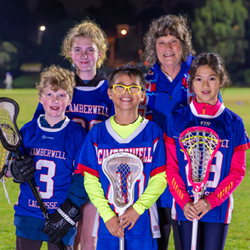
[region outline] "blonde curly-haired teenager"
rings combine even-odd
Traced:
[[[107,94],[108,87],[106,74],[104,72],[98,71],[106,59],[106,54],[108,47],[107,37],[102,29],[94,22],[90,20],[85,20],[78,24],[77,24],[68,31],[63,41],[62,46],[61,55],[71,63],[74,68],[76,84],[74,91],[72,103],[67,110],[66,114],[69,118],[83,126],[87,132],[96,124],[107,119],[113,111],[113,105]],[[95,240],[92,236],[92,231],[96,209],[92,203],[88,202],[82,207],[83,218],[78,225],[78,233],[75,239],[75,249],[78,249],[79,241],[83,250],[93,250],[95,247]],[[42,111],[41,107],[38,108],[34,116],[36,116]],[[84,227],[84,231],[80,229]]]

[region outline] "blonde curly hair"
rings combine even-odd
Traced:
[[[181,15],[178,16],[174,15],[164,15],[152,21],[149,30],[146,34],[143,39],[145,46],[145,50],[142,56],[143,60],[148,62],[147,68],[154,65],[154,63],[158,61],[156,50],[156,42],[159,37],[166,35],[166,31],[169,31],[181,41],[182,47],[182,61],[186,61],[189,54],[195,55],[195,51],[192,47],[191,37],[192,39],[191,32],[188,26],[186,17]]]
[[[44,69],[42,73],[41,72],[40,82],[36,84],[36,88],[38,91],[39,96],[41,96],[43,92],[44,89],[49,85],[51,85],[53,91],[57,92],[59,89],[63,89],[68,94],[70,99],[72,99],[73,95],[74,88],[76,83],[75,82],[75,77],[74,73],[68,70],[55,65],[51,65],[50,67]]]
[[[84,21],[80,23],[75,25],[74,27],[70,29],[64,38],[61,49],[61,55],[72,63],[72,59],[69,54],[69,53],[71,49],[75,38],[78,37],[87,37],[91,38],[94,43],[95,43],[97,47],[99,52],[103,52],[102,53],[99,59],[98,59],[96,67],[100,68],[106,59],[106,53],[108,49],[109,43],[108,45],[107,37],[105,33],[94,21],[88,20],[84,20]]]

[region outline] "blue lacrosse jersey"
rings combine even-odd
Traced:
[[[168,116],[174,111],[189,105],[195,96],[193,89],[188,83],[190,75],[190,67],[194,57],[190,54],[187,58],[185,62],[182,62],[180,71],[173,81],[171,83],[163,72],[157,62],[151,67],[148,73],[145,78],[146,82],[146,96],[144,101],[140,104],[139,109],[139,113],[144,116],[148,119],[154,121],[163,131],[165,122]],[[169,190],[169,185],[160,197],[157,202],[158,207],[171,207],[173,198]],[[222,98],[219,92],[219,99],[222,103]]]
[[[75,87],[73,97],[71,104],[67,107],[66,112],[67,117],[76,122],[80,124],[87,132],[96,124],[100,122],[104,121],[108,118],[114,113],[113,102],[109,98],[107,93],[108,85],[107,80],[101,80],[97,86],[79,86]],[[39,115],[44,113],[43,107],[40,102],[34,115],[34,118],[38,117]]]
[[[22,127],[21,132],[23,139],[23,143],[22,154],[29,155],[34,159],[36,169],[34,177],[35,183],[41,195],[43,201],[47,209],[50,214],[56,211],[57,208],[65,201],[69,187],[71,185],[73,173],[77,166],[80,153],[86,134],[85,130],[82,127],[66,118],[64,122],[60,128],[46,128],[41,126],[39,117],[28,123]],[[27,182],[23,184],[20,184],[20,193],[17,202],[14,207],[15,211],[15,216],[27,216],[44,220],[44,216]]]
[[[188,84],[190,67],[194,57],[192,55],[188,55],[186,62],[182,62],[180,71],[173,81],[171,83],[163,72],[157,62],[151,67],[148,73],[145,78],[146,82],[146,96],[145,101],[141,103],[139,107],[139,111],[141,115],[157,123],[163,130],[165,121],[168,115],[174,110],[184,107],[190,103],[194,96],[193,90]]]
[[[143,172],[137,179],[134,189],[134,202],[136,202],[146,188],[150,177],[165,171],[166,158],[165,157],[165,149],[162,130],[154,123],[145,119],[131,135],[124,139],[119,136],[113,129],[110,123],[110,119],[106,120],[106,121],[96,125],[91,129],[86,138],[80,158],[78,168],[82,171],[87,172],[99,178],[104,192],[105,198],[112,202],[111,187],[109,180],[102,170],[102,163],[105,158],[112,154],[120,152],[126,152],[131,153],[139,157],[143,164]],[[158,215],[156,205],[155,203],[151,208],[145,211],[139,218],[134,227],[130,230],[125,229],[125,239],[131,239],[141,237],[151,237],[156,238],[160,237],[160,233],[158,223]],[[98,238],[110,238],[114,237],[108,231],[102,218],[96,219],[95,227],[98,231]],[[115,206],[109,201],[110,208],[117,213]]]
[[[175,142],[176,152],[179,168],[179,172],[186,186],[186,188],[192,199],[193,195],[191,185],[188,181],[188,161],[183,151],[180,146],[179,141],[180,135],[186,128],[198,126],[207,127],[215,131],[218,135],[220,139],[220,146],[212,161],[210,168],[209,178],[206,184],[206,188],[203,196],[207,196],[215,191],[218,186],[228,175],[230,170],[232,157],[236,150],[242,151],[248,149],[250,145],[249,139],[245,130],[242,119],[237,115],[225,107],[223,103],[217,112],[214,116],[198,114],[192,102],[190,105],[180,110],[173,112],[169,117],[166,122],[164,131],[168,137],[172,138]],[[233,195],[231,194],[220,206],[216,206],[201,218],[200,221],[203,222],[230,223],[233,210]],[[174,200],[172,208],[172,218],[179,220],[187,220],[180,206]]]

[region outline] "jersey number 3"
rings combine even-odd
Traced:
[[[40,180],[38,181],[46,183],[46,187],[45,192],[39,190],[41,188],[37,187],[37,188],[41,195],[41,198],[45,199],[49,199],[53,196],[54,186],[54,182],[52,178],[55,176],[56,165],[55,162],[46,160],[39,160],[36,164],[36,168],[37,170],[41,170],[43,168],[47,168],[48,170],[47,174],[40,174]]]

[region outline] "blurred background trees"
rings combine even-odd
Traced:
[[[89,18],[96,21],[107,34],[110,44],[110,50],[105,67],[107,71],[112,68],[129,62],[134,63],[144,70],[143,64],[140,60],[140,56],[144,48],[143,37],[147,31],[152,20],[164,14],[182,14],[187,15],[193,37],[193,44],[197,53],[204,51],[214,51],[219,53],[226,63],[226,67],[232,79],[234,85],[250,86],[250,0],[177,0],[173,1],[165,0],[97,0],[85,1],[69,0],[69,4],[66,0],[9,0],[0,2],[0,50],[0,87],[4,87],[2,79],[7,71],[11,71],[14,78],[14,88],[17,79],[29,74],[38,79],[39,72],[24,72],[25,65],[42,65],[41,69],[53,63],[70,69],[70,64],[59,55],[62,40],[68,29],[85,18]],[[124,36],[120,34],[119,28],[122,24],[129,28]],[[43,31],[38,30],[41,25],[47,28]],[[80,6],[73,7],[77,2]]]
[[[198,51],[213,51],[220,54],[224,61],[228,70],[235,75],[235,74],[239,77],[238,70],[243,67],[246,61],[246,51],[249,47],[249,43],[246,37],[246,22],[248,19],[248,10],[243,4],[242,0],[207,0],[205,6],[195,10],[195,15],[194,20],[192,23],[192,29],[194,36],[194,48]],[[244,72],[240,72],[244,74]]]

